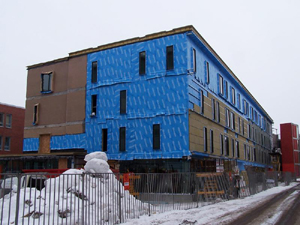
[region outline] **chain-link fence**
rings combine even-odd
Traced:
[[[287,185],[296,178],[290,173],[265,172],[244,172],[238,175],[233,175],[226,173],[192,173],[122,174],[91,174],[83,173],[79,170],[72,170],[72,173],[58,174],[1,174],[3,178],[0,187],[0,224],[61,224],[80,225],[87,224],[91,225],[106,224],[117,224],[132,218],[137,218],[141,215],[150,215],[170,210],[194,208],[220,201],[246,197],[275,186],[281,182]]]

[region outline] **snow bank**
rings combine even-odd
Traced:
[[[114,224],[120,222],[120,215],[123,222],[127,218],[135,218],[140,215],[147,213],[147,207],[141,202],[132,196],[128,191],[124,191],[123,185],[116,177],[109,168],[106,154],[102,152],[97,152],[89,154],[85,157],[86,165],[82,170],[72,169],[66,171],[58,177],[45,180],[45,188],[39,191],[34,188],[25,188],[20,190],[20,196],[18,224],[55,224],[59,225],[70,224],[81,224],[83,218],[91,224],[103,224],[107,223]],[[15,224],[15,215],[17,199],[17,190],[15,187],[12,192],[4,197],[0,202],[0,208],[3,209],[3,213],[0,217],[0,222],[2,220],[2,224]]]

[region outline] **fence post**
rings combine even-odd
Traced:
[[[85,175],[86,174],[82,173],[82,206],[81,215],[82,213],[81,218],[81,224],[84,225],[84,179]]]
[[[119,194],[119,217],[120,223],[122,223],[121,216],[121,208],[122,210],[121,203],[121,183],[119,179],[119,186],[118,184],[119,192],[118,190]],[[120,174],[119,172],[119,176],[120,178]],[[124,195],[125,197],[125,192]]]
[[[18,224],[19,206],[20,198],[20,192],[21,186],[20,188],[21,184],[20,179],[21,179],[21,175],[19,172],[17,175],[18,180],[17,185],[17,200],[16,205],[15,220],[15,224]]]

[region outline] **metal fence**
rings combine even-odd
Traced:
[[[3,179],[0,187],[0,224],[60,224],[81,225],[116,224],[124,222],[128,219],[137,218],[142,215],[149,215],[176,209],[187,209],[199,207],[219,201],[234,199],[248,196],[278,185],[281,181],[287,186],[294,178],[291,173],[284,173],[280,174],[276,172],[258,173],[249,171],[243,172],[239,175],[232,175],[225,173],[195,173],[141,174],[91,174],[83,173],[79,170],[74,170],[65,174],[2,174]],[[125,181],[125,177],[130,179]]]

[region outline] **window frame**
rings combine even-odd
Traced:
[[[127,91],[125,90],[121,90],[120,93],[120,114],[126,114],[127,112]]]
[[[229,142],[229,138],[228,137],[224,135],[224,144],[225,150],[224,148],[225,152],[225,156],[229,156],[230,154],[229,149],[230,143]]]
[[[235,156],[235,141],[232,137],[231,142],[232,157],[234,158]]]
[[[153,131],[152,129],[153,133],[152,131],[153,137],[153,149],[155,150],[159,150],[161,145],[161,131],[160,124],[153,124]]]
[[[5,118],[6,116],[5,121],[5,127],[8,128],[12,128],[12,114],[6,114]]]
[[[216,102],[217,104],[216,103],[217,116],[217,122],[220,123],[220,106],[218,101]]]
[[[166,69],[167,71],[174,70],[174,46],[172,45],[168,46],[166,48]]]
[[[230,112],[230,128],[233,130],[235,130],[235,114],[232,112]]]
[[[224,81],[223,76],[219,74],[219,95],[220,93],[223,97],[224,93],[224,82],[223,84]]]
[[[231,95],[232,99],[230,100],[232,100],[232,104],[235,105],[236,103],[235,89],[232,87],[231,88]]]
[[[201,104],[201,114],[204,114],[204,94],[203,90],[200,90]]]
[[[6,151],[10,151],[11,143],[11,139],[12,138],[8,137],[3,138],[5,139],[4,144],[4,150]],[[7,149],[7,143],[6,145],[7,141],[8,139],[8,144],[9,142],[8,147]]]
[[[213,98],[211,99],[212,111],[212,120],[216,120],[216,116],[215,103],[215,99]]]
[[[41,93],[44,94],[52,93],[53,91],[53,79],[54,75],[53,71],[49,72],[42,72],[41,75]],[[43,77],[47,76],[49,77],[48,80],[48,85],[47,89],[44,90],[44,84],[45,80],[44,80],[45,78]]]
[[[98,61],[94,61],[92,62],[91,75],[91,83],[97,83],[98,79]]]
[[[237,140],[235,140],[235,145],[236,157],[239,158],[240,158],[239,144],[239,141]]]
[[[146,51],[143,51],[139,52],[139,75],[145,75],[146,73]]]

